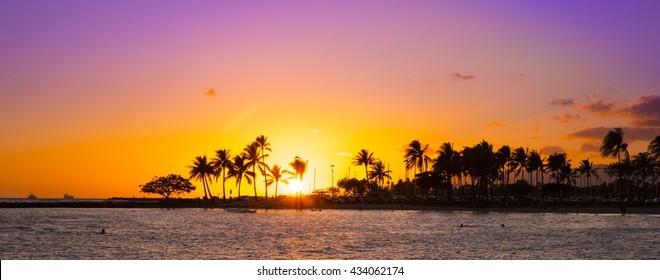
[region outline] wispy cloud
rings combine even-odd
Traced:
[[[615,106],[613,102],[609,102],[604,100],[596,100],[584,104],[580,107],[585,111],[602,117],[615,116],[615,115],[617,113],[613,112],[614,105]]]
[[[511,79],[525,79],[529,76],[525,73],[521,73],[512,72],[508,74]]]
[[[214,98],[215,96],[216,98],[216,91],[214,87],[212,87],[207,90],[207,91],[202,94],[205,96]]]
[[[344,151],[337,153],[338,156],[345,157],[351,157],[352,155],[351,153]]]
[[[546,146],[541,149],[541,153],[544,155],[549,155],[555,153],[555,152],[559,154],[566,153],[566,152],[562,147],[556,146]]]
[[[639,140],[644,141],[648,141],[652,139],[660,133],[660,128],[648,128],[630,127],[622,128],[624,133],[624,141],[634,141]],[[614,128],[600,127],[591,127],[593,128],[588,128],[577,131],[566,136],[567,139],[579,139],[598,140],[602,140],[605,135]]]
[[[536,132],[540,131],[540,126],[538,124],[534,124],[532,127],[532,131],[536,133]]]
[[[550,104],[550,105],[557,106],[571,106],[575,104],[574,98],[563,98],[561,99],[556,99],[551,101]]]
[[[503,127],[507,125],[506,123],[503,123],[495,121],[492,121],[490,122],[485,126],[490,127],[497,127],[495,128]]]
[[[431,85],[435,84],[437,81],[438,80],[434,79],[429,78],[431,79],[427,79],[423,81],[422,80],[422,85],[428,86]]]
[[[584,142],[586,143],[583,143],[580,149],[583,152],[598,152],[600,148],[597,144],[592,143],[588,142]]]
[[[585,111],[601,117],[618,118],[624,118],[630,120],[634,126],[643,127],[660,127],[660,96],[656,95],[642,95],[631,101],[622,105],[618,105],[619,103],[602,99],[594,100],[581,105],[580,108]]]
[[[579,122],[582,120],[580,115],[579,114],[573,115],[566,113],[565,114],[556,116],[553,117],[553,120],[557,121],[563,124],[569,124]]]
[[[476,76],[472,75],[467,75],[456,72],[448,75],[451,80],[454,81],[463,81],[472,80],[476,79]]]

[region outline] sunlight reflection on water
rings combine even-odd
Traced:
[[[306,210],[258,210],[257,214],[228,213],[221,209],[2,209],[0,213],[0,238],[2,242],[1,259],[658,259],[660,250],[660,215],[601,215],[587,214],[499,213],[392,211],[325,210],[318,212]],[[105,229],[107,234],[100,234],[101,229]]]

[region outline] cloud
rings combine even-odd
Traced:
[[[541,153],[545,155],[549,155],[555,153],[561,154],[566,153],[564,149],[562,147],[556,146],[546,146],[541,149]]]
[[[216,91],[214,87],[212,87],[207,90],[207,91],[203,93],[203,95],[209,97],[214,97],[212,98],[216,97]]]
[[[352,155],[351,153],[344,151],[337,153],[338,156],[345,157],[351,157]]]
[[[582,152],[598,152],[600,148],[597,144],[589,143],[590,142],[586,142],[582,144],[581,149]]]
[[[473,75],[466,75],[456,72],[448,75],[451,80],[454,81],[460,81],[473,80],[477,77]]]
[[[534,124],[532,127],[533,132],[535,132],[535,133],[539,131],[540,130],[540,126],[538,124]]]
[[[553,117],[553,120],[557,121],[563,124],[568,124],[581,121],[582,120],[579,114],[573,115],[566,113],[565,114],[556,116]]]
[[[315,128],[314,129],[310,129],[309,132],[311,134],[318,134],[319,132],[319,130]]]
[[[507,124],[495,121],[494,121],[487,123],[487,127],[503,127],[507,125]]]
[[[564,98],[562,99],[556,99],[551,101],[550,104],[550,105],[557,106],[571,106],[575,104],[574,98]]]
[[[609,102],[604,100],[597,100],[581,105],[581,109],[587,112],[603,117],[611,117],[616,116],[616,113],[612,111],[614,107],[615,106],[613,102]]]
[[[427,79],[423,81],[422,84],[423,85],[427,86],[435,84],[438,81],[435,79]]]
[[[652,95],[648,96],[641,96],[636,99],[628,106],[620,110],[622,113],[632,119],[633,124],[641,126],[652,127],[660,127],[660,96],[656,95]]]
[[[624,142],[635,141],[648,141],[652,139],[660,133],[660,128],[650,128],[628,127],[623,128],[624,136]],[[589,128],[577,131],[566,136],[567,139],[581,139],[602,140],[609,131],[614,128],[600,127],[595,127],[593,128]]]
[[[529,76],[525,73],[519,73],[512,72],[508,74],[511,79],[525,79]]]

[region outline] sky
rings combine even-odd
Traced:
[[[8,0],[0,3],[0,197],[62,197],[64,193],[86,198],[142,197],[138,187],[155,177],[173,173],[187,176],[195,156],[213,157],[215,149],[230,149],[235,155],[258,136],[266,134],[273,150],[266,163],[287,166],[296,155],[310,162],[302,189],[327,187],[343,176],[365,177],[363,167],[350,166],[351,158],[361,149],[368,149],[391,167],[393,180],[406,177],[402,153],[413,139],[429,145],[432,155],[443,142],[452,142],[457,149],[486,140],[495,146],[527,147],[544,153],[565,152],[575,161],[586,159],[599,163],[612,162],[597,153],[603,137],[613,127],[622,127],[632,155],[645,150],[650,140],[660,133],[660,16],[660,1],[76,1]],[[187,197],[203,197],[201,183],[194,182],[198,189]],[[213,194],[221,193],[221,183],[211,184]],[[252,185],[242,184],[242,193],[252,194]],[[233,179],[226,184],[236,195]],[[261,195],[264,185],[257,183]]]

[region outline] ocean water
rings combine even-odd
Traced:
[[[61,208],[47,209],[32,208],[28,209],[0,209],[0,259],[288,259],[660,259],[660,215],[630,215],[578,214],[438,212],[434,211],[383,211],[325,210],[318,212],[307,210],[258,210],[256,214],[229,213],[221,209],[85,209]],[[99,234],[103,228],[107,233]]]

